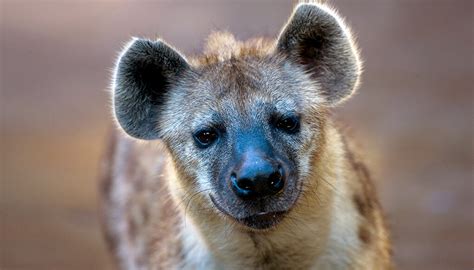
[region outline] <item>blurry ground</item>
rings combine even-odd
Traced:
[[[158,34],[186,53],[197,53],[210,29],[228,29],[242,39],[261,34],[275,36],[289,14],[292,4],[288,1],[262,1],[257,3],[230,1],[118,1],[0,0],[1,51],[0,55],[1,111],[0,269],[109,269],[110,263],[101,238],[98,221],[96,181],[98,162],[110,121],[108,100],[105,92],[116,53],[131,36],[154,37]],[[333,2],[346,17],[357,34],[365,61],[365,73],[362,87],[358,95],[336,112],[348,123],[371,158],[375,176],[380,182],[381,199],[390,219],[395,245],[395,259],[400,269],[474,269],[473,162],[472,126],[473,106],[473,5],[471,0],[460,1],[440,0],[361,1],[342,0]]]

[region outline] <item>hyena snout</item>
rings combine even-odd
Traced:
[[[278,160],[261,153],[253,151],[249,151],[244,156],[241,161],[232,172],[230,176],[230,184],[233,191],[239,198],[246,200],[252,200],[274,195],[280,192],[284,188],[286,178],[284,168]]]

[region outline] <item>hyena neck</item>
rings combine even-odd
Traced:
[[[353,207],[348,202],[349,188],[346,184],[344,147],[339,133],[330,125],[326,131],[326,145],[314,159],[313,164],[314,170],[320,172],[307,181],[315,184],[307,184],[298,202],[285,219],[273,229],[263,232],[254,232],[243,229],[223,218],[209,215],[203,218],[202,211],[194,215],[192,210],[188,208],[188,214],[182,223],[181,236],[185,264],[191,268],[208,269],[211,265],[218,269],[224,268],[229,269],[245,268],[254,269],[287,269],[311,267],[317,265],[324,267],[339,267],[341,263],[346,264],[351,262],[350,255],[351,250],[357,242],[356,223],[357,217]]]

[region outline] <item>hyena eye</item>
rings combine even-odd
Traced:
[[[208,147],[209,146],[218,138],[218,134],[216,130],[210,128],[208,129],[203,129],[196,132],[193,136],[195,140],[199,147],[204,148]]]
[[[299,121],[298,117],[294,116],[286,116],[281,118],[277,121],[276,126],[277,128],[288,133],[295,133],[299,131]]]

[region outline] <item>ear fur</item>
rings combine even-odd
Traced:
[[[324,5],[318,4],[298,4],[288,22],[281,32],[277,42],[277,52],[284,55],[291,61],[297,64],[303,65],[305,69],[316,82],[321,86],[321,90],[330,105],[335,105],[350,96],[357,88],[361,71],[361,65],[357,49],[352,38],[349,30],[345,25],[342,19],[337,15],[335,11]]]
[[[160,138],[160,133],[158,127],[158,118],[168,93],[178,79],[190,67],[185,59],[175,50],[160,40],[155,41],[140,39],[133,39],[121,54],[117,62],[113,80],[113,99],[115,116],[122,129],[131,136],[136,138],[149,140]]]

